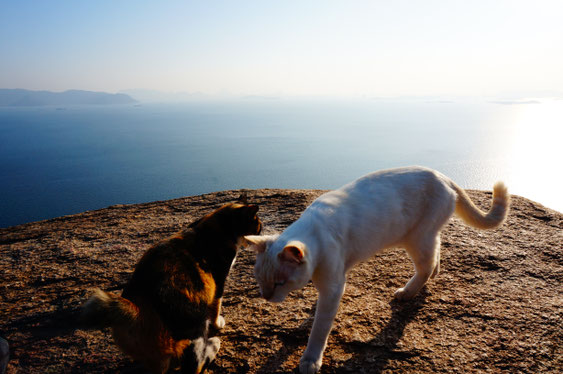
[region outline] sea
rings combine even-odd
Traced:
[[[436,169],[450,177],[464,188],[490,190],[497,180],[504,181],[512,194],[520,195],[559,211],[563,211],[562,175],[563,99],[531,99],[512,101],[498,101],[481,98],[445,100],[428,98],[294,99],[254,98],[197,101],[185,103],[100,106],[37,107],[0,107],[0,228],[98,209],[117,204],[130,204],[170,199],[230,189],[280,188],[333,189],[374,170],[411,165],[421,165]]]

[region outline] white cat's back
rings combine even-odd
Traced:
[[[338,189],[324,194],[315,200],[304,213],[301,219],[322,226],[331,237],[347,252],[346,257],[352,256],[351,262],[361,261],[371,256],[374,250],[400,244],[410,230],[431,213],[433,201],[445,199],[455,202],[455,193],[448,185],[449,179],[436,171],[420,167],[406,167],[396,169],[374,172],[360,178]],[[320,226],[317,230],[322,232]]]

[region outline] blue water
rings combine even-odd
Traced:
[[[227,189],[252,188],[335,188],[366,173],[377,169],[416,164],[436,168],[451,177],[464,187],[490,189],[496,179],[503,179],[517,192],[515,173],[521,167],[510,163],[514,139],[501,134],[514,132],[513,117],[521,108],[479,101],[464,102],[390,101],[336,101],[240,100],[225,102],[204,102],[184,104],[154,104],[137,106],[79,107],[0,108],[0,228],[8,226],[106,207],[110,205],[154,201]],[[563,201],[538,187],[522,189],[537,192],[535,196],[527,196],[558,210],[563,210]],[[556,171],[561,158],[558,150],[551,161]]]

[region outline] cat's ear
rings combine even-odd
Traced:
[[[248,245],[248,248],[252,249],[256,253],[262,253],[267,249],[268,245],[275,241],[278,235],[248,235],[244,237]]]
[[[246,207],[249,213],[249,216],[255,216],[259,209],[258,205],[247,205],[247,207]]]
[[[278,257],[280,260],[296,264],[301,264],[304,262],[305,252],[305,246],[302,242],[296,241],[288,243],[278,255]]]
[[[246,191],[245,191],[241,193],[241,194],[237,200],[237,202],[242,204],[247,205],[248,203],[248,195]]]

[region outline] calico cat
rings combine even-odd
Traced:
[[[178,369],[183,373],[200,373],[215,357],[220,345],[218,337],[208,338],[208,326],[211,322],[216,329],[224,328],[225,321],[220,313],[222,296],[226,279],[244,235],[259,234],[261,230],[261,222],[257,216],[258,206],[241,203],[229,203],[191,224],[184,230],[148,249],[138,263],[130,280],[119,297],[97,289],[94,294],[84,305],[81,314],[82,328],[112,328],[115,342],[124,353],[141,362],[151,371],[159,374]]]
[[[403,246],[414,262],[415,274],[404,287],[395,292],[396,299],[405,300],[414,297],[430,277],[434,277],[439,273],[440,253],[440,232],[445,223],[455,212],[469,225],[482,229],[490,229],[499,226],[505,219],[509,206],[509,197],[506,187],[500,182],[494,186],[492,206],[487,214],[480,211],[471,201],[465,191],[444,175],[429,169],[418,167],[409,167],[380,171],[369,174],[339,189],[320,196],[306,209],[298,220],[291,225],[279,236],[245,236],[256,252],[255,276],[264,298],[273,302],[282,302],[290,291],[304,287],[311,278],[319,294],[314,321],[308,343],[300,362],[300,373],[314,373],[320,370],[326,344],[345,286],[347,271],[356,264],[367,259],[385,247]]]

